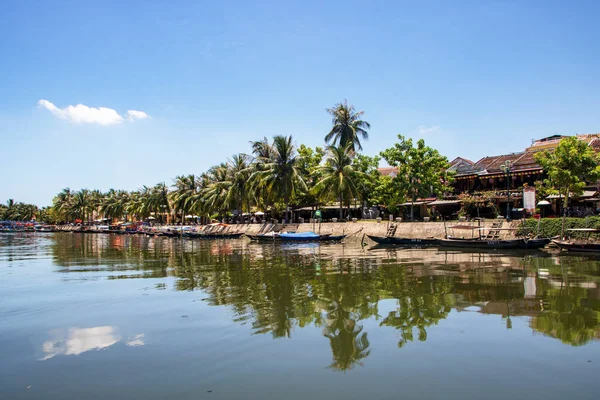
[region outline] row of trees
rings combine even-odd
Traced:
[[[340,219],[344,217],[344,207],[353,203],[365,205],[384,205],[394,210],[397,204],[420,197],[442,194],[452,179],[444,172],[448,166],[447,159],[420,140],[416,143],[400,135],[398,143],[374,157],[361,154],[363,140],[367,140],[370,124],[362,119],[364,114],[345,101],[325,110],[332,116],[332,127],[325,137],[325,146],[313,148],[296,144],[291,136],[277,135],[271,141],[266,138],[250,142],[250,152],[237,154],[199,175],[178,175],[171,186],[163,182],[130,192],[112,189],[104,193],[97,190],[82,189],[77,191],[65,188],[54,198],[52,207],[44,215],[49,222],[66,222],[78,219],[85,221],[99,217],[144,219],[153,216],[166,222],[172,217],[178,215],[182,218],[189,214],[210,218],[259,210],[270,211],[276,215],[285,215],[289,220],[293,207],[314,206],[329,203],[338,203]],[[398,167],[399,172],[395,177],[381,176],[377,169],[382,158],[391,166]]]

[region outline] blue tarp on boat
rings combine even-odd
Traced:
[[[321,236],[313,232],[304,232],[302,233],[282,233],[278,236],[282,239],[319,239],[320,237]]]

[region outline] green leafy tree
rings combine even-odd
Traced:
[[[363,205],[375,203],[376,199],[374,195],[377,187],[380,183],[381,175],[378,169],[380,160],[379,156],[372,157],[360,154],[356,154],[353,161],[353,169],[357,172],[356,181],[357,195]]]
[[[364,115],[364,111],[356,111],[353,105],[349,105],[345,99],[344,102],[335,104],[334,107],[325,110],[332,116],[332,128],[329,133],[325,136],[325,142],[345,149],[349,144],[351,149],[354,153],[358,150],[362,150],[360,139],[368,140],[368,130],[371,128],[369,123],[361,119]]]
[[[413,204],[419,197],[439,196],[443,194],[447,189],[453,177],[446,171],[449,166],[447,158],[434,149],[426,145],[424,140],[420,139],[415,146],[412,139],[406,139],[403,135],[398,135],[399,141],[392,147],[380,153],[389,165],[398,168],[398,173],[393,181],[398,198],[409,198]],[[413,218],[413,207],[411,203],[411,221]]]
[[[319,168],[325,155],[324,149],[320,147],[316,147],[314,150],[311,148],[302,144],[297,151],[300,156],[299,164],[299,172],[303,181],[305,182],[308,190],[302,192],[296,196],[296,204],[305,205],[315,205],[318,201],[318,194],[315,187],[321,176]]]
[[[564,200],[563,209],[566,216],[567,209],[570,195],[581,195],[587,183],[594,183],[600,179],[600,158],[587,143],[575,137],[567,137],[561,141],[554,151],[547,151],[539,152],[534,155],[534,159],[540,164],[546,173],[547,177],[544,182],[548,187],[556,189]],[[562,234],[564,234],[564,228]]]

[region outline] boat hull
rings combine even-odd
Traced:
[[[515,249],[524,242],[520,239],[508,240],[481,240],[459,239],[437,239],[437,244],[442,247],[464,248],[481,249]]]
[[[558,240],[552,240],[552,243],[559,247],[561,249],[571,252],[600,253],[600,243],[592,243],[594,242],[586,243],[577,243]]]
[[[396,237],[387,237],[375,236],[367,235],[368,238],[381,245],[386,245],[409,246],[431,246],[439,244],[436,239],[419,239]]]
[[[323,235],[316,237],[282,237],[278,235],[254,235],[246,234],[246,236],[252,240],[260,242],[329,242],[340,241],[344,239],[347,235]]]
[[[543,248],[551,242],[551,238],[540,238],[536,239],[532,239],[526,240],[524,239],[521,244],[519,244],[518,248],[521,249],[539,249]]]

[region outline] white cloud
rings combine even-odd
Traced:
[[[105,107],[90,107],[82,104],[70,105],[62,109],[57,107],[48,100],[42,99],[38,101],[38,106],[43,107],[59,118],[75,123],[94,124],[98,124],[104,126],[119,124],[126,119],[113,109]],[[144,111],[129,110],[126,115],[129,121],[133,121],[137,119],[143,119],[149,117]]]
[[[417,127],[417,131],[419,135],[423,136],[429,134],[437,132],[440,130],[440,126],[439,125],[430,127],[422,126],[422,125]]]
[[[128,110],[126,116],[127,114],[128,119],[131,121],[139,119],[145,119],[149,117],[148,114],[142,111],[134,110]]]

